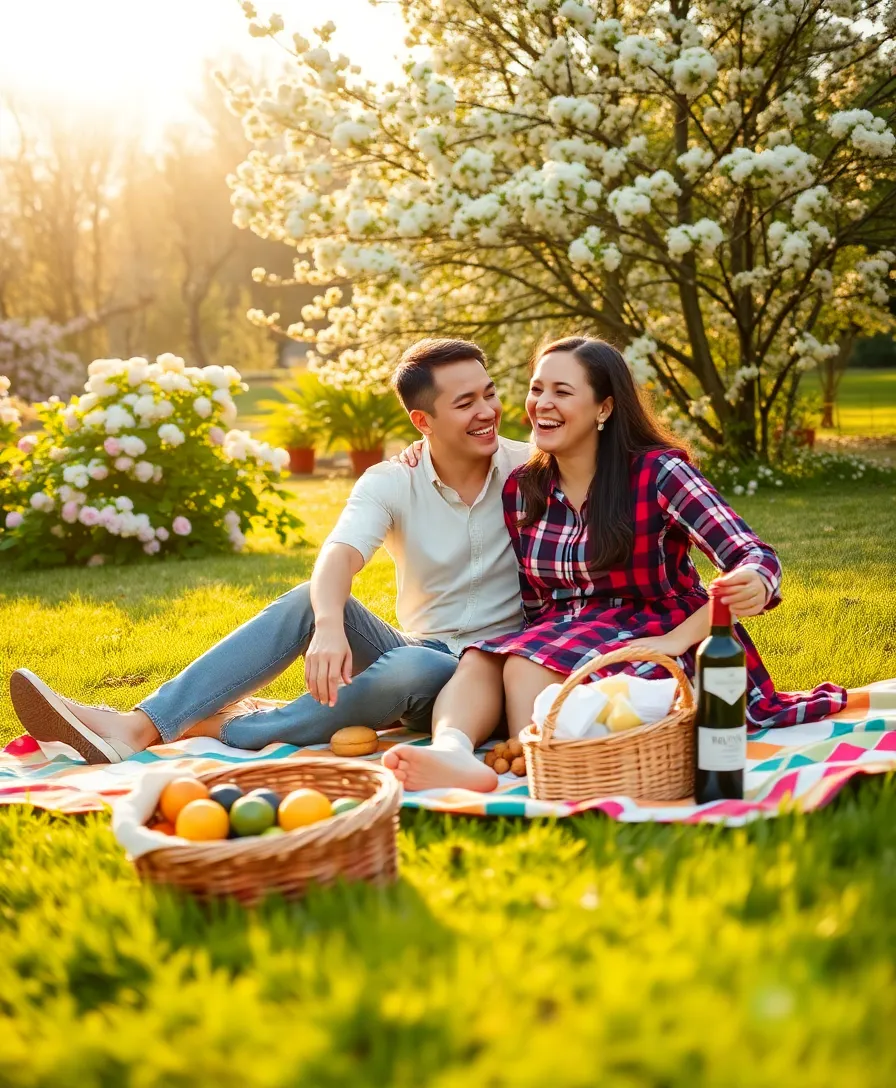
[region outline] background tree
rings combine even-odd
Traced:
[[[380,381],[400,342],[437,328],[478,337],[493,345],[505,371],[518,373],[533,341],[544,332],[587,327],[622,345],[639,380],[652,378],[709,443],[726,444],[741,456],[768,455],[773,414],[781,412],[804,370],[816,367],[838,343],[820,340],[822,315],[835,299],[865,299],[862,320],[873,310],[896,258],[878,245],[877,228],[896,206],[893,43],[896,36],[896,4],[845,0],[728,0],[724,2],[560,0],[402,0],[411,45],[420,47],[401,84],[376,87],[327,47],[333,25],[320,28],[316,47],[294,35],[295,71],[264,94],[231,83],[230,102],[256,147],[234,176],[236,223],[296,248],[295,278],[323,289],[289,334],[315,344],[327,372],[351,381]],[[255,36],[281,34],[283,21],[250,26]],[[352,283],[350,302],[332,283]]]

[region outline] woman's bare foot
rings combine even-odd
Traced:
[[[471,752],[461,748],[444,748],[433,745],[423,747],[410,744],[396,745],[384,753],[381,763],[391,770],[408,791],[453,787],[463,788],[479,792],[492,792],[498,785],[498,776]]]

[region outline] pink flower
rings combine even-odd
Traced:
[[[182,536],[186,536],[190,534],[192,530],[191,522],[185,516],[177,516],[172,523],[172,531],[177,535]]]
[[[91,527],[100,523],[100,513],[95,507],[89,506],[84,506],[80,511],[78,515],[78,519],[84,526]]]
[[[25,435],[17,442],[17,448],[22,452],[26,454],[30,454],[36,446],[38,441],[37,437],[32,435]]]
[[[103,445],[106,452],[110,457],[118,457],[122,450],[121,442],[118,438],[110,436],[111,437],[106,438]]]
[[[114,465],[117,470],[124,472],[129,470],[133,467],[134,463],[133,459],[127,456],[120,456],[115,460]]]
[[[144,544],[143,550],[148,555],[152,555],[156,554],[161,550],[161,546],[158,540],[152,540]]]
[[[97,465],[90,469],[89,476],[96,481],[101,481],[107,478],[110,473],[106,465]]]
[[[164,542],[168,540],[170,535],[167,529],[163,527],[158,527],[155,532],[156,538],[160,541]]]
[[[219,446],[223,445],[226,436],[224,430],[218,426],[214,426],[209,429],[208,435],[211,442],[215,445]]]
[[[24,518],[22,513],[17,511],[13,511],[6,514],[5,525],[6,528],[11,530],[20,526],[23,522]]]
[[[63,504],[61,511],[61,516],[64,521],[70,524],[76,522],[78,519],[79,506],[75,501],[71,500]]]

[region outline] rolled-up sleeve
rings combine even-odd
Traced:
[[[355,484],[335,526],[326,539],[324,545],[336,543],[347,544],[359,552],[366,564],[383,543],[394,522],[396,487],[396,470],[400,466],[394,466],[387,462],[373,467],[363,474]]]
[[[726,572],[739,568],[753,569],[758,573],[767,590],[766,610],[780,603],[782,570],[777,554],[754,533],[747,524],[724,500],[706,478],[691,465],[679,457],[668,456],[660,459],[657,477],[657,491],[659,504],[668,518],[685,530],[691,539],[718,568]]]

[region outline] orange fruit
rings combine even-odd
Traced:
[[[309,825],[332,816],[332,806],[327,797],[318,791],[310,788],[303,788],[292,791],[281,802],[278,812],[278,820],[281,827],[286,831]]]
[[[200,799],[208,799],[209,791],[207,787],[197,779],[191,776],[181,776],[168,783],[161,793],[159,801],[159,809],[166,820],[175,823],[181,810],[190,802]]]
[[[176,834],[175,825],[169,821],[160,821],[151,826],[151,830],[167,835],[172,836]]]
[[[229,814],[219,803],[206,799],[197,799],[189,802],[181,809],[176,821],[176,835],[197,842],[227,839],[230,828]]]

